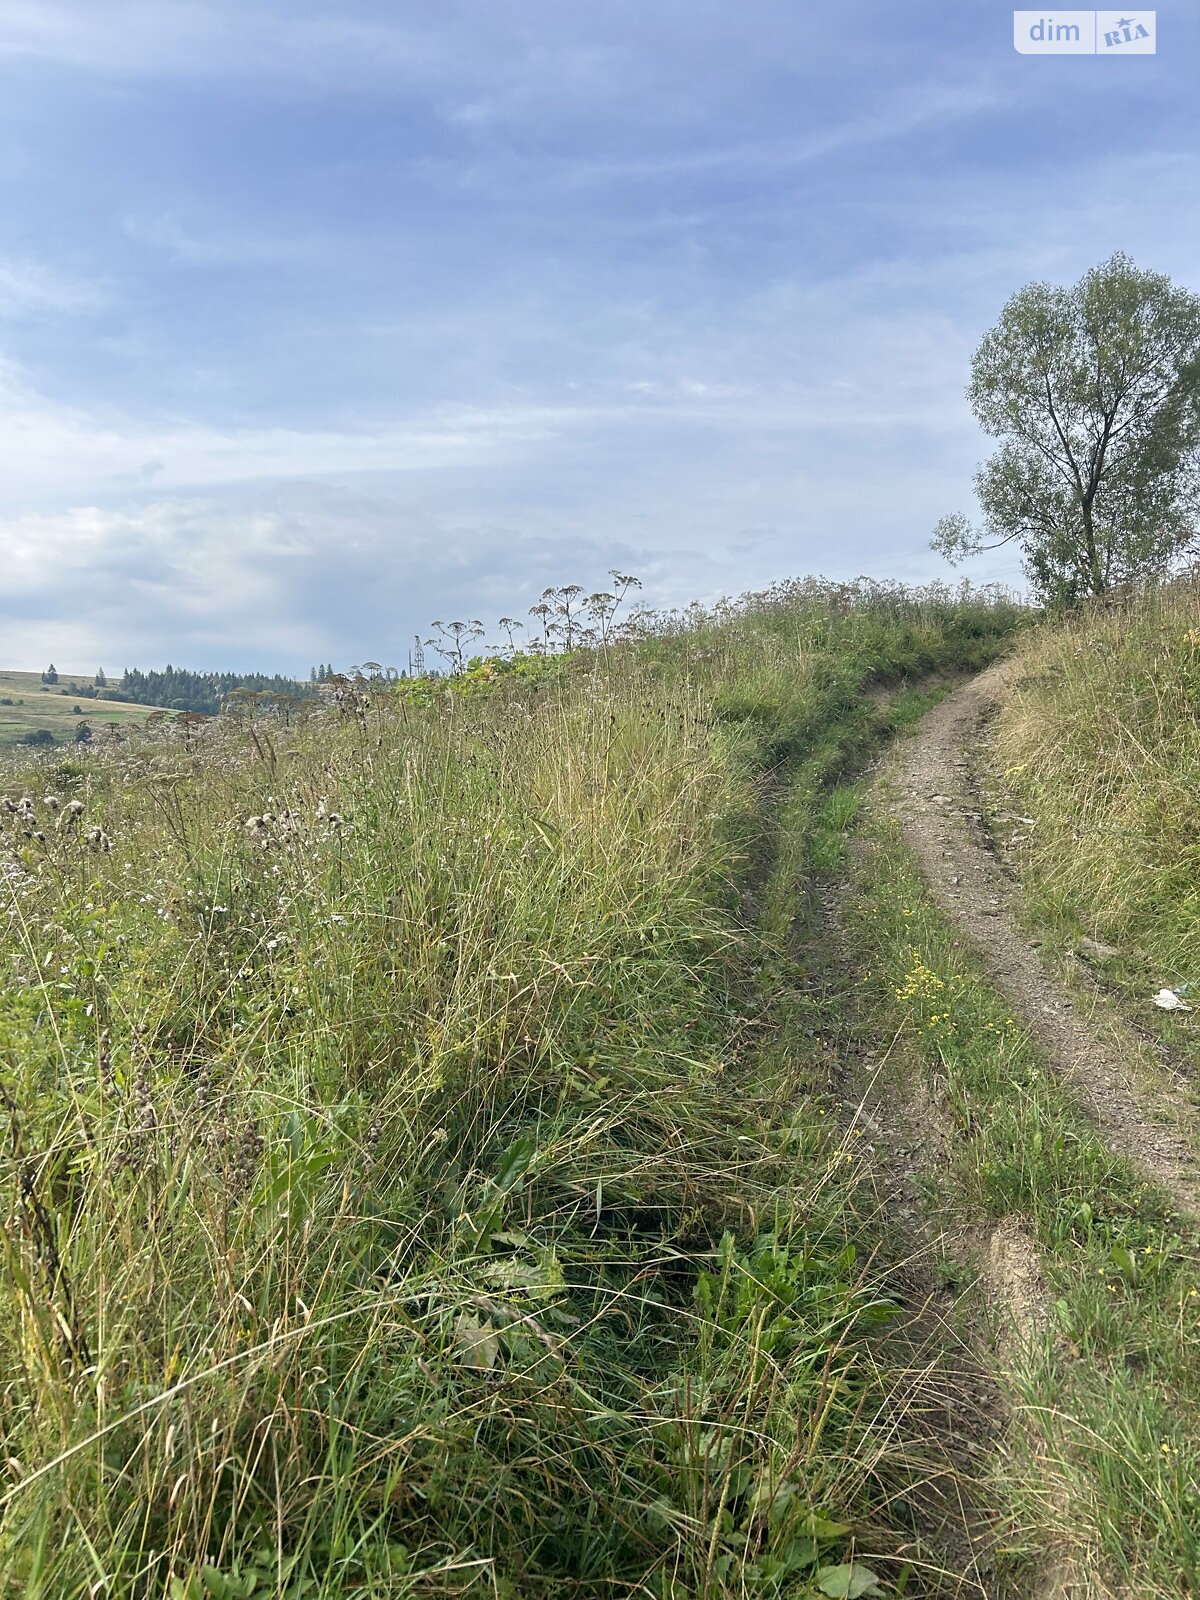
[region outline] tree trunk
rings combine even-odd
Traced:
[[[1106,578],[1099,556],[1096,543],[1090,496],[1084,498],[1082,509],[1084,538],[1091,592],[1098,595],[1103,594],[1107,588]]]

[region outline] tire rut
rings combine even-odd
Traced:
[[[895,796],[892,808],[932,895],[982,961],[989,978],[1043,1050],[1051,1067],[1067,1080],[1111,1148],[1123,1155],[1148,1179],[1166,1191],[1181,1213],[1200,1218],[1200,1165],[1194,1129],[1171,1102],[1140,1081],[1120,1050],[1100,1036],[1016,924],[1014,882],[1002,871],[983,830],[978,799],[972,790],[970,754],[999,703],[1007,667],[1001,662],[960,687],[927,714],[912,737],[899,746],[888,774]]]
[[[886,1233],[890,1261],[889,1290],[904,1313],[891,1337],[903,1351],[902,1364],[922,1374],[919,1399],[927,1442],[938,1466],[913,1495],[925,1540],[938,1562],[938,1593],[948,1600],[1012,1600],[1013,1591],[997,1579],[996,1562],[1002,1534],[987,1488],[990,1464],[1007,1425],[1007,1405],[975,1341],[981,1330],[963,1325],[958,1310],[963,1286],[940,1280],[939,1268],[950,1242],[943,1227],[929,1216],[919,1177],[934,1168],[927,1151],[937,1117],[931,1103],[914,1117],[912,1100],[898,1096],[888,1064],[892,1046],[869,1038],[856,1015],[855,974],[845,960],[846,934],[840,909],[848,884],[833,879],[816,888],[809,905],[809,979],[824,1006],[841,1017],[844,1034],[830,1056],[828,1088],[836,1097],[845,1143],[866,1159],[875,1182],[875,1221]]]

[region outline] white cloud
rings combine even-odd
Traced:
[[[586,352],[590,373],[587,382],[567,386],[547,379],[525,395],[484,404],[412,404],[399,415],[366,415],[358,427],[215,426],[67,404],[40,394],[16,363],[0,361],[0,429],[9,446],[0,504],[14,510],[131,493],[153,478],[156,491],[200,490],[291,478],[407,477],[524,463],[544,469],[564,450],[618,436],[636,462],[645,427],[692,430],[699,440],[720,429],[733,441],[749,437],[794,448],[797,434],[858,433],[895,426],[956,427],[966,418],[958,392],[966,351],[961,333],[936,309],[902,318],[870,309],[871,281],[816,285],[787,280],[742,301],[722,326],[699,329],[664,318],[649,321],[640,340],[626,340],[618,352]]]
[[[65,120],[150,115],[185,107],[159,159],[110,164],[93,215],[126,220],[117,244],[87,217],[75,249],[143,275],[90,342],[38,337],[52,319],[96,308],[106,291],[29,261],[0,259],[0,314],[18,320],[25,368],[0,362],[2,637],[12,660],[69,659],[68,638],[87,661],[306,662],[359,654],[393,661],[430,616],[517,610],[523,586],[629,567],[672,602],[811,569],[930,575],[927,532],[938,513],[969,504],[971,470],[984,449],[962,395],[971,349],[1009,291],[1033,275],[1069,277],[1120,244],[1187,281],[1196,257],[1187,201],[1196,183],[1174,158],[1096,154],[1084,125],[1051,162],[1039,155],[1032,111],[1057,91],[963,23],[958,55],[932,51],[928,16],[900,23],[873,4],[808,13],[768,0],[737,7],[611,0],[591,11],[552,0],[447,0],[405,9],[373,0],[0,0],[0,57],[57,69]],[[233,154],[208,132],[210,102],[232,108]],[[1054,109],[1055,117],[1114,93],[1098,76]],[[68,186],[50,139],[29,176]],[[68,104],[75,74],[151,82],[93,85]],[[25,141],[38,149],[37,105]]]
[[[0,319],[49,314],[73,314],[95,310],[104,302],[105,296],[99,285],[74,279],[34,261],[0,254]]]
[[[3,496],[11,507],[120,491],[144,477],[149,464],[159,488],[200,488],[306,475],[401,474],[483,464],[524,453],[549,436],[588,419],[587,409],[525,403],[494,408],[465,406],[437,407],[398,421],[374,420],[360,430],[304,429],[273,426],[222,429],[166,419],[160,421],[110,414],[54,402],[37,392],[14,364],[0,362],[0,429],[8,446]]]
[[[830,488],[791,470],[792,511],[772,520],[788,482],[782,476],[744,477],[739,497],[717,475],[694,482],[684,499],[668,477],[631,484],[613,500],[563,516],[551,505],[523,505],[511,521],[465,505],[453,516],[440,504],[298,483],[240,498],[165,498],[117,509],[85,506],[0,521],[5,579],[0,599],[4,665],[28,666],[50,659],[69,672],[164,664],[305,672],[316,659],[344,665],[370,658],[403,668],[414,633],[427,634],[433,617],[482,617],[496,642],[499,615],[523,617],[547,585],[573,581],[600,587],[613,567],[641,576],[648,603],[674,605],[762,586],[790,572],[852,577],[862,570],[919,581],[945,574],[935,556],[893,536],[896,496],[937,504],[942,479],[922,464],[906,475]],[[981,578],[1016,576],[1011,563],[975,574]]]
[[[452,521],[415,504],[297,483],[247,500],[171,499],[115,510],[91,506],[12,518],[0,524],[6,578],[0,605],[0,638],[13,665],[49,658],[80,671],[89,663],[160,664],[167,659],[194,666],[260,665],[302,672],[318,657],[342,663],[373,658],[403,667],[414,631],[426,631],[433,616],[524,614],[546,585],[576,579],[597,585],[611,566],[629,567],[634,554],[625,541],[588,534],[567,542],[479,521]],[[636,566],[656,598],[681,598],[669,588],[680,555],[641,551]],[[688,552],[689,572],[720,583],[716,564]]]

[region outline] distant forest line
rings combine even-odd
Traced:
[[[52,667],[43,676],[43,683],[60,685],[60,693],[67,693],[79,699],[103,699],[144,705],[167,710],[216,715],[225,696],[237,690],[298,698],[314,695],[320,684],[334,674],[331,666],[314,667],[307,682],[275,674],[220,672],[196,672],[168,665],[162,670],[126,669],[118,684],[99,671],[91,685],[74,679],[65,685]]]

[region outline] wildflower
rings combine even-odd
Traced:
[[[63,831],[76,823],[84,811],[84,804],[77,800],[71,800],[62,810],[57,822],[57,831]]]
[[[111,851],[112,845],[111,838],[100,826],[94,826],[88,830],[86,837],[87,845],[106,853]]]
[[[50,811],[56,811],[60,808],[61,800],[56,796],[48,793],[44,798],[44,803]]]

